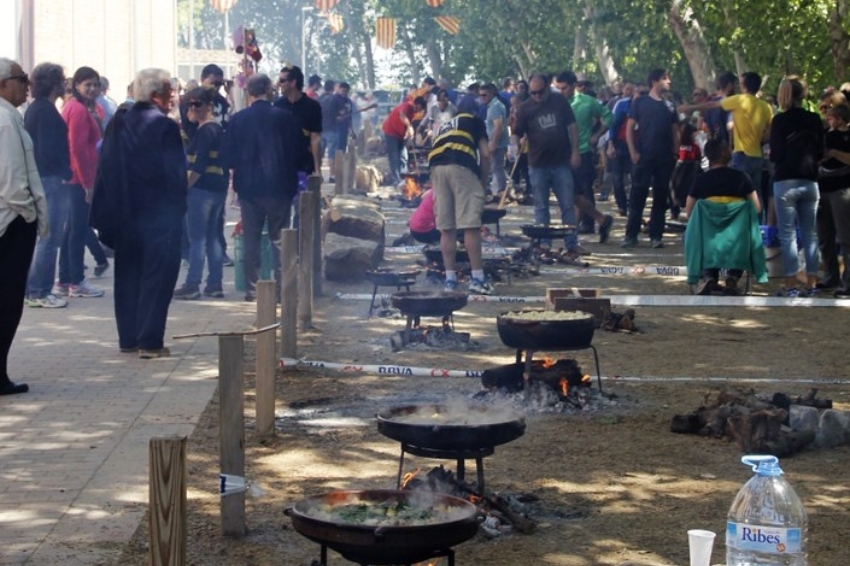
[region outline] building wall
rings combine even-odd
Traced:
[[[173,74],[177,72],[176,43],[176,0],[11,0],[19,6],[24,14],[18,43],[22,46],[17,56],[27,71],[40,62],[49,61],[63,65],[70,77],[79,66],[90,66],[111,80],[113,98],[123,99],[125,88],[138,70],[150,67],[164,68]]]

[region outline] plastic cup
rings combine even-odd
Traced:
[[[690,562],[690,566],[710,566],[710,562],[716,533],[707,530],[693,529],[687,531],[689,540]]]

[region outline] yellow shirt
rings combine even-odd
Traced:
[[[739,94],[724,98],[719,103],[724,110],[732,112],[733,126],[734,151],[739,151],[751,157],[763,157],[761,148],[763,133],[772,121],[773,113],[770,105],[751,94]]]

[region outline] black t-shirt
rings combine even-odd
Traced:
[[[844,173],[850,169],[850,167],[834,158],[830,158],[821,165],[819,170],[820,174],[818,182],[819,189],[821,193],[834,192],[843,189],[850,188],[850,172]],[[850,131],[828,131],[825,135],[825,145],[826,149],[834,149],[838,151],[850,153]]]
[[[429,156],[429,166],[433,167],[441,165],[454,164],[465,166],[480,177],[480,169],[478,161],[478,149],[481,139],[487,140],[486,127],[483,121],[476,116],[466,113],[461,113],[442,125],[436,135]]]
[[[337,132],[337,122],[336,122],[338,114],[336,104],[337,106],[337,97],[332,93],[324,93],[319,97],[319,102],[322,112],[322,131],[327,132]]]
[[[557,93],[549,92],[546,99],[539,102],[533,99],[528,99],[517,107],[513,133],[519,137],[527,134],[529,149],[529,166],[534,167],[551,167],[568,166],[570,162],[571,148],[568,127],[576,121],[568,99]]]
[[[749,177],[743,172],[727,167],[710,168],[705,174],[697,175],[694,179],[688,195],[696,199],[703,199],[711,197],[735,197],[746,199],[755,189]]]
[[[642,157],[654,159],[673,159],[675,153],[673,143],[673,127],[677,122],[678,116],[672,103],[665,100],[658,101],[650,96],[641,96],[631,102],[629,113],[629,117],[637,122],[636,141],[637,149]]]
[[[347,136],[352,124],[352,118],[353,102],[349,97],[339,94],[335,94],[336,128],[340,138]]]
[[[775,164],[774,181],[793,179],[817,180],[818,176],[818,163],[822,157],[824,144],[824,132],[822,120],[817,114],[798,107],[794,107],[776,115],[773,120],[770,132],[770,160]]]
[[[202,175],[192,187],[217,192],[226,192],[228,185],[228,177],[225,173],[221,152],[223,139],[223,129],[217,122],[210,122],[199,127],[189,142],[187,149],[188,170]]]
[[[282,97],[275,101],[274,106],[291,112],[298,124],[305,138],[304,149],[304,154],[299,160],[299,171],[303,171],[309,173],[313,173],[314,165],[311,149],[311,133],[320,133],[323,131],[322,116],[322,110],[319,103],[303,94],[294,104],[287,97]]]

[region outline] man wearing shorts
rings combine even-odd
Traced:
[[[441,233],[440,245],[446,272],[445,290],[454,290],[458,287],[456,267],[457,230],[463,230],[465,247],[468,254],[472,270],[472,276],[469,286],[469,293],[489,295],[493,291],[483,272],[480,228],[485,198],[485,181],[489,176],[490,156],[486,127],[482,120],[469,113],[461,113],[442,125],[436,135],[429,157],[430,177],[434,193],[434,206],[437,228]]]

